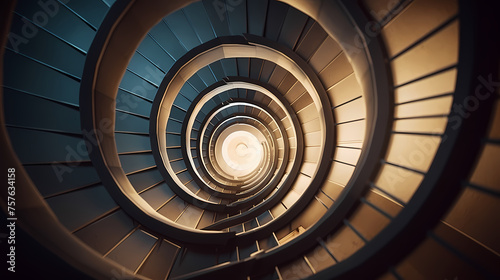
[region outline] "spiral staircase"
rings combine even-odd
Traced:
[[[491,38],[498,30],[493,4],[488,1],[420,0],[383,1],[311,0],[117,0],[53,0],[39,1],[17,0],[3,11],[2,154],[2,169],[16,168],[16,211],[20,246],[33,244],[42,257],[18,256],[20,273],[51,279],[56,277],[80,279],[498,279],[500,273],[499,213],[500,209],[500,163],[499,42]],[[2,207],[6,213],[7,194],[2,193]],[[59,269],[42,268],[55,263]]]

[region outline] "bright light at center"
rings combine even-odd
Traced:
[[[245,131],[236,131],[231,133],[223,140],[221,148],[222,158],[229,169],[224,170],[229,174],[236,177],[248,175],[256,169],[259,165],[263,156],[263,148],[256,136],[249,132]]]

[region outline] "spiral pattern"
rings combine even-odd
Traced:
[[[497,177],[486,171],[498,160],[498,125],[498,94],[476,94],[474,80],[481,72],[470,57],[480,56],[465,43],[474,38],[465,4],[459,14],[457,1],[402,1],[381,14],[376,12],[380,7],[370,1],[245,0],[169,1],[87,1],[94,6],[90,9],[82,1],[48,1],[37,4],[19,1],[12,16],[11,34],[33,35],[27,43],[12,35],[5,52],[4,107],[8,137],[27,181],[23,201],[33,201],[38,217],[52,226],[61,242],[57,252],[78,248],[84,257],[69,260],[73,266],[95,278],[134,277],[141,279],[217,279],[235,275],[235,279],[302,279],[307,277],[349,279],[383,277],[401,279],[414,275],[409,267],[420,266],[426,278],[434,275],[419,254],[437,251],[436,257],[454,253],[453,266],[462,268],[460,276],[495,276],[496,268],[481,268],[477,262],[493,263],[496,257],[482,251],[498,252],[496,239],[457,219],[460,212],[469,217],[492,217],[498,197]],[[48,232],[34,226],[43,239],[50,240]],[[26,211],[26,221],[36,220],[34,211]],[[474,205],[475,213],[463,212],[464,205]],[[30,77],[29,83],[19,77]]]

